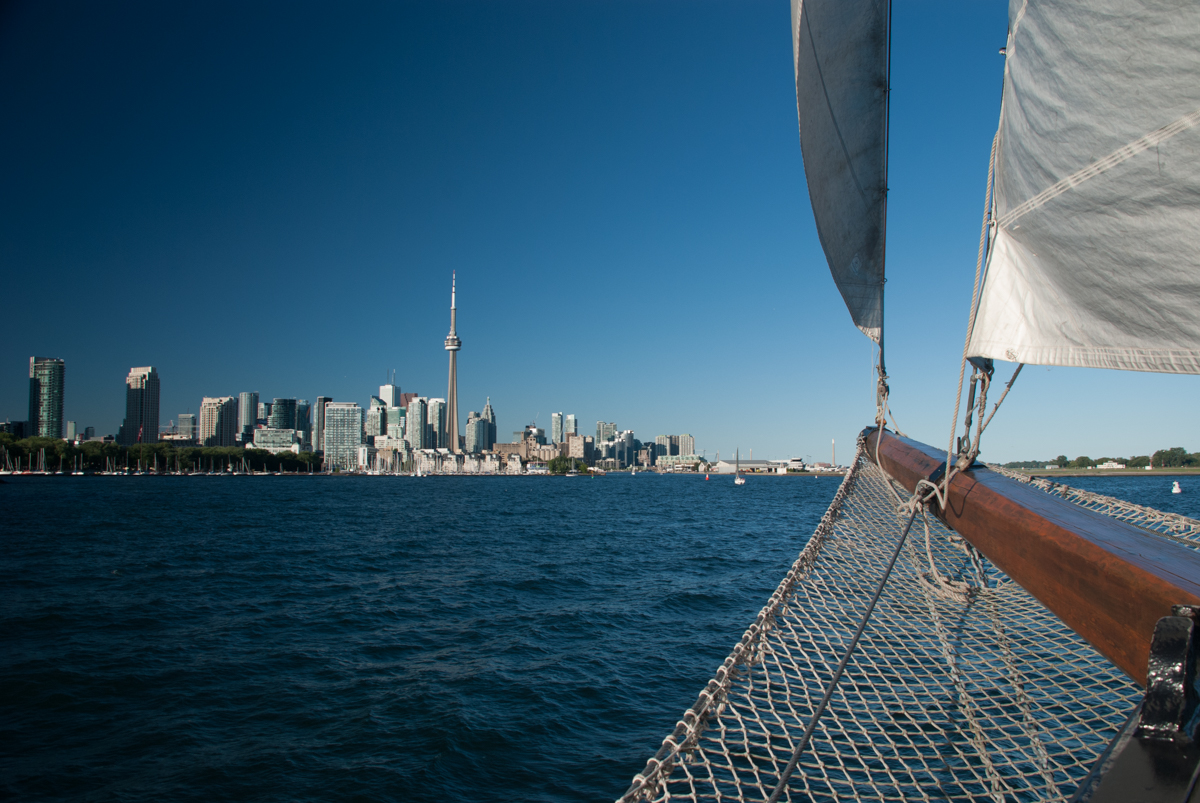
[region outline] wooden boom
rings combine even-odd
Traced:
[[[1132,525],[1086,509],[978,465],[954,476],[950,484],[945,511],[933,504],[934,514],[1139,684],[1146,685],[1151,636],[1160,617],[1172,615],[1172,604],[1200,605],[1200,552]],[[911,493],[921,479],[943,474],[946,452],[871,426],[864,431],[870,456],[883,469]]]

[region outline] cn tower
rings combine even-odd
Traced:
[[[449,382],[447,398],[447,415],[446,420],[447,446],[452,453],[459,453],[459,438],[456,367],[456,356],[461,347],[461,342],[456,333],[456,277],[452,272],[451,319],[450,331],[445,341],[445,348],[449,353]]]

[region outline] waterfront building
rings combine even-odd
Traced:
[[[328,403],[332,401],[332,397],[318,396],[316,400],[312,424],[312,449],[317,452],[322,452],[324,448],[323,434],[325,417],[325,408]]]
[[[363,410],[357,403],[347,402],[330,402],[325,405],[325,414],[323,439],[324,462],[327,470],[352,471],[358,466],[359,448],[362,444],[363,420]]]
[[[255,428],[253,432],[253,441],[252,448],[265,450],[275,454],[288,451],[299,454],[301,445],[301,435],[297,430],[289,429]]]
[[[427,412],[426,417],[426,438],[427,448],[449,448],[446,441],[447,437],[447,405],[446,400],[438,398],[431,398],[426,401]]]
[[[296,429],[296,418],[297,398],[276,398],[272,400],[267,426],[274,429]]]
[[[416,397],[410,401],[406,408],[405,439],[413,451],[430,448],[426,437],[427,431],[427,409],[426,400],[421,397]]]
[[[298,434],[301,450],[307,452],[312,450],[310,434],[311,428],[311,407],[309,402],[304,399],[298,399],[296,405],[296,429]]]
[[[444,445],[453,453],[460,452],[459,439],[457,385],[456,373],[457,369],[457,353],[461,348],[461,342],[456,333],[456,275],[452,273],[451,325],[449,334],[445,341],[445,348],[449,353],[449,374],[448,393],[446,405],[446,417],[443,429],[446,433]]]
[[[187,413],[178,415],[178,434],[181,439],[190,441],[197,439],[197,426],[196,417],[194,414]]]
[[[484,420],[488,422],[488,435],[486,443],[483,447],[484,450],[489,450],[493,448],[497,441],[497,433],[496,416],[493,408],[490,402],[490,396],[487,397],[485,406],[481,416]]]
[[[564,441],[563,424],[563,415],[560,411],[551,414],[551,443],[556,444],[560,443]]]
[[[563,440],[567,439],[569,436],[578,434],[578,429],[576,416],[573,414],[567,414],[564,419],[563,430]]]
[[[678,436],[678,453],[682,455],[692,455],[696,454],[695,443],[693,436],[685,433]]]
[[[63,413],[65,370],[65,363],[64,359],[39,357],[30,357],[29,378],[30,382],[28,432],[34,437],[59,438],[63,437]]]
[[[201,446],[210,447],[234,446],[237,432],[237,403],[233,396],[227,397],[203,397],[199,414],[199,442]]]
[[[260,424],[264,426],[268,425],[269,419],[272,411],[272,407],[271,403],[261,402],[258,405],[256,424]]]
[[[243,441],[250,440],[257,421],[259,404],[259,392],[240,392],[238,398],[238,417],[237,424],[238,432],[243,435]]]
[[[77,438],[77,431],[76,422],[72,421],[66,421],[64,438],[69,441],[75,441]]]
[[[160,381],[156,369],[152,366],[131,368],[126,379],[126,411],[124,420],[117,437],[117,443],[127,446],[139,443],[151,443],[157,441],[159,422]]]
[[[598,443],[606,441],[614,440],[617,432],[616,423],[599,421],[597,423],[595,442]]]
[[[95,438],[95,428],[90,426],[85,428],[84,427],[83,436],[85,440],[90,440]]]

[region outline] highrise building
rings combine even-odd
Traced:
[[[65,430],[65,439],[69,441],[75,441],[77,438],[77,429],[76,422],[67,420]]]
[[[197,437],[197,425],[195,414],[186,413],[178,415],[178,433],[181,438],[187,440],[195,440]]]
[[[131,368],[126,380],[126,411],[124,421],[118,433],[117,442],[123,445],[157,442],[159,419],[160,382],[156,369],[152,366]]]
[[[374,438],[378,436],[387,435],[388,415],[387,406],[381,398],[372,396],[365,420],[364,433],[367,444],[374,444]]]
[[[679,435],[679,454],[684,455],[695,455],[695,442],[693,436],[687,433]]]
[[[271,404],[271,408],[267,426],[273,429],[296,429],[296,416],[297,400],[293,398],[275,398]]]
[[[387,436],[391,439],[399,441],[404,439],[406,430],[406,415],[407,411],[405,407],[389,407],[387,410]]]
[[[298,399],[296,405],[296,428],[298,435],[301,451],[311,451],[311,408],[309,402],[303,399]]]
[[[426,425],[427,431],[426,436],[427,448],[449,448],[447,444],[447,404],[445,399],[431,398],[426,400]]]
[[[323,437],[325,421],[325,411],[326,405],[332,401],[331,397],[318,396],[316,400],[312,426],[312,447],[314,451],[319,452],[323,451],[324,447],[324,442]]]
[[[391,382],[380,386],[379,397],[389,409],[402,406],[400,401],[402,396],[400,387]]]
[[[493,408],[490,402],[490,395],[487,400],[483,411],[481,417],[488,422],[488,435],[486,443],[485,450],[492,449],[495,445],[497,441],[497,431],[496,416]]]
[[[427,409],[426,400],[420,396],[409,401],[406,411],[405,438],[412,450],[431,448],[427,439]]]
[[[551,414],[551,444],[557,444],[563,442],[563,415],[560,411]]]
[[[468,418],[465,430],[465,451],[470,454],[477,454],[484,451],[489,447],[485,446],[488,434],[488,422],[473,412]]]
[[[323,438],[324,444],[324,463],[327,470],[352,471],[357,467],[359,447],[362,441],[363,419],[363,410],[357,403],[347,402],[330,402],[325,405],[325,414]]]
[[[563,439],[567,440],[570,435],[577,435],[578,433],[577,420],[575,414],[567,414],[564,419],[563,432]]]
[[[203,397],[199,414],[199,445],[207,447],[217,447],[234,446],[237,432],[237,401],[231,397]]]
[[[244,435],[248,433],[252,434],[258,416],[259,396],[258,392],[241,392],[238,398],[238,432]]]
[[[65,370],[65,361],[57,358],[34,357],[30,358],[29,378],[30,382],[28,434],[34,437],[59,438],[63,437],[63,405]],[[155,436],[157,433],[157,421],[155,421]]]
[[[461,341],[456,334],[456,276],[452,273],[451,325],[449,334],[445,341],[445,347],[449,354],[449,378],[446,419],[443,431],[447,433],[445,446],[455,453],[459,452],[458,401],[457,397],[456,362],[457,353],[461,348]]]
[[[596,431],[596,444],[615,439],[617,432],[616,424],[611,422],[598,421]]]

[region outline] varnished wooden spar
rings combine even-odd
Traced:
[[[1171,615],[1174,604],[1200,604],[1200,552],[1117,520],[1088,510],[979,466],[956,475],[951,481],[945,510],[934,509],[937,516],[1139,684],[1146,685],[1150,641],[1158,618]],[[884,430],[878,446],[878,465],[911,492],[920,480],[932,476],[945,466],[945,452]],[[872,461],[876,459],[878,432],[873,426],[865,431]]]

